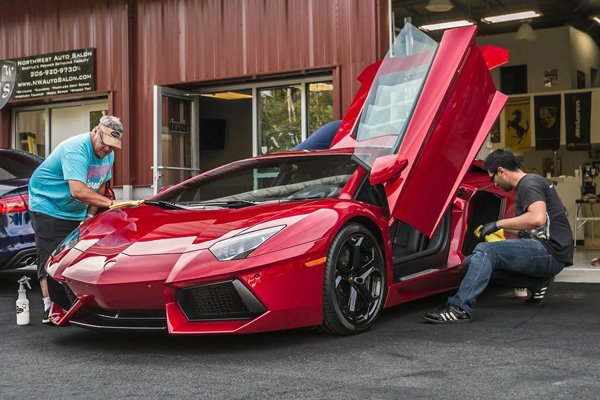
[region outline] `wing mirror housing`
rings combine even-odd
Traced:
[[[407,167],[408,163],[407,159],[403,158],[398,158],[396,154],[379,157],[375,160],[370,173],[370,181],[371,185],[375,185],[387,182],[400,176],[401,172]]]

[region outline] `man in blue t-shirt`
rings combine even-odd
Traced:
[[[106,183],[111,177],[111,171],[114,160],[113,149],[120,149],[123,132],[123,127],[119,118],[112,116],[105,116],[100,119],[100,124],[90,132],[72,137],[59,144],[43,163],[34,171],[29,183],[29,208],[35,235],[38,259],[37,270],[44,303],[44,312],[43,323],[49,323],[49,312],[51,304],[48,290],[45,264],[56,247],[84,220],[93,216],[98,208],[113,206],[113,201],[103,196]]]

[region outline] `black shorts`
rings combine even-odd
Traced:
[[[37,251],[37,272],[38,278],[47,276],[45,265],[52,253],[58,246],[73,230],[79,226],[80,221],[66,220],[55,218],[39,212],[30,212],[31,221],[35,234],[35,239]]]

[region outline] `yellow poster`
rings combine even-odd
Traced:
[[[504,120],[505,130],[505,146],[510,149],[515,154],[521,154],[529,150],[532,146],[530,115],[530,97],[522,97],[520,98],[510,98],[505,106]]]

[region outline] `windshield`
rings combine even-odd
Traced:
[[[390,50],[380,65],[362,110],[356,130],[357,152],[355,156],[370,168],[375,158],[395,153],[399,147],[428,73],[438,46],[436,42],[408,23],[396,38]],[[364,147],[375,147],[375,152],[365,152]]]
[[[358,166],[349,155],[312,155],[256,159],[239,162],[197,177],[175,188],[157,196],[153,200],[162,201],[189,207],[205,207],[209,206],[226,207],[241,207],[269,201],[298,200],[337,197],[349,178]]]

